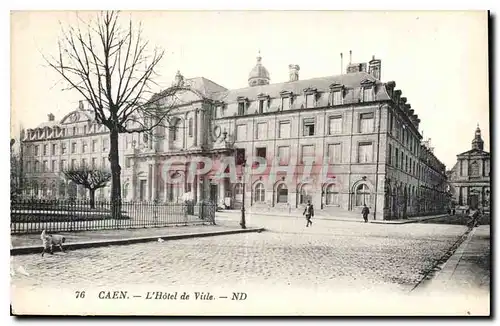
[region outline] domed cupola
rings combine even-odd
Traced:
[[[262,58],[260,55],[260,51],[259,50],[259,54],[257,57],[257,62],[249,74],[249,76],[248,80],[249,86],[268,85],[270,80],[269,72],[267,70],[262,64],[261,62]]]

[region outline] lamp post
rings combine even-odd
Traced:
[[[242,164],[242,186],[243,196],[242,200],[241,217],[240,225],[242,229],[246,229],[245,210],[245,165],[246,165],[244,161]]]

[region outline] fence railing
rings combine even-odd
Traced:
[[[11,234],[38,233],[45,229],[48,232],[63,232],[112,229],[125,229],[172,226],[177,225],[215,224],[215,218],[216,204],[209,202],[162,203],[154,202],[122,202],[120,212],[113,215],[111,201],[96,201],[93,206],[89,201],[63,200],[24,200],[11,200]]]

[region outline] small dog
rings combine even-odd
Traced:
[[[41,234],[41,238],[43,245],[44,249],[43,247],[42,257],[43,257],[45,252],[48,251],[52,254],[53,254],[53,246],[58,246],[61,250],[61,252],[64,252],[62,245],[66,240],[64,236],[60,235],[52,234],[54,235],[47,234],[45,230],[43,230]]]

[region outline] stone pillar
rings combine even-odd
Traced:
[[[199,198],[198,189],[199,189],[198,182],[198,176],[194,176],[192,186],[193,200],[195,203],[198,202]]]
[[[134,160],[133,162],[134,166],[133,167],[133,171],[131,184],[132,190],[131,188],[132,195],[131,200],[134,201],[136,200],[137,185],[137,181],[136,170],[135,168],[136,164]]]
[[[147,201],[151,201],[152,199],[152,179],[153,181],[152,175],[153,171],[153,166],[152,164],[148,164],[148,170],[147,183],[148,187],[147,188]]]
[[[157,174],[158,172],[158,164],[155,162],[152,166],[152,196],[151,200],[155,200],[159,198],[157,196],[158,194],[158,188],[157,190],[158,178]]]
[[[205,113],[203,109],[200,109],[199,111],[199,115],[197,119],[198,131],[197,129],[198,139],[198,146],[202,146],[204,143],[203,133],[204,131],[204,117]]]
[[[198,111],[200,110],[196,109],[194,112],[194,117],[193,121],[194,125],[194,138],[193,145],[194,147],[198,146]]]

